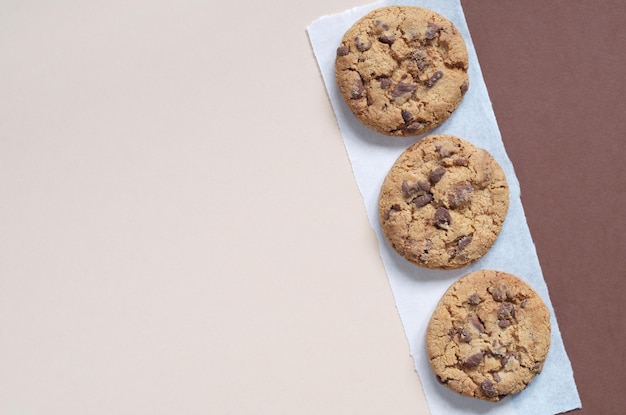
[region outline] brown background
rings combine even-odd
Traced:
[[[277,2],[166,0],[49,1],[5,0],[0,5],[0,414],[6,414],[303,414],[426,414],[425,402],[366,215],[304,28],[317,18],[366,3],[354,0],[282,1]],[[626,133],[623,105],[626,53],[625,2],[533,1],[462,1],[506,147],[520,181],[524,206],[583,402],[583,414],[622,414],[626,325],[624,314],[624,171],[622,138]]]
[[[583,406],[581,414],[617,414],[623,412],[626,358],[626,321],[623,317],[626,288],[626,221],[624,213],[626,189],[625,145],[626,127],[624,68],[626,64],[626,3],[619,1],[514,1],[488,2],[462,1],[464,10],[507,151],[515,167],[522,191],[522,199],[567,350],[571,359]]]

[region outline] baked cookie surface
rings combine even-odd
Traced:
[[[367,14],[347,30],[338,49],[335,64],[336,81],[344,100],[357,118],[368,127],[382,134],[393,136],[412,136],[424,134],[444,122],[458,106],[469,86],[468,70],[468,55],[464,40],[453,24],[442,16],[428,9],[409,6],[391,6],[377,9]]]
[[[431,317],[426,333],[426,345],[430,364],[439,381],[452,390],[466,396],[497,402],[502,397],[522,391],[541,370],[550,346],[550,318],[549,311],[540,296],[525,282],[512,274],[490,270],[481,270],[466,275],[453,283],[440,300]]]
[[[383,231],[393,248],[408,261],[423,267],[433,269],[453,269],[463,267],[481,258],[491,247],[499,234],[509,207],[509,190],[505,175],[501,167],[489,153],[460,138],[448,135],[428,135],[408,148],[397,159],[384,180],[379,198],[379,218]]]

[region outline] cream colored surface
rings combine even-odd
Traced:
[[[371,229],[304,29],[320,15],[338,12],[364,2],[340,1],[211,4],[199,1],[4,1],[0,5],[0,383],[2,414],[301,414],[424,414],[427,409]]]

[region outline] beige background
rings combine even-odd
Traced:
[[[197,1],[1,1],[0,12],[0,414],[191,414],[210,413],[335,414],[426,413],[425,403],[378,252],[304,28],[321,15],[338,12],[364,2],[338,1],[252,3],[233,0],[220,5]]]

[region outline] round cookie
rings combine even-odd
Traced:
[[[421,139],[402,153],[391,168],[384,181],[379,198],[379,217],[383,231],[393,248],[408,261],[423,267],[433,269],[453,269],[462,267],[474,262],[486,254],[497,238],[508,210],[509,200],[508,184],[503,170],[488,152],[460,138],[448,135],[431,135]]]
[[[356,22],[345,34],[338,49],[335,64],[336,82],[345,101],[356,117],[369,128],[388,136],[414,136],[426,133],[445,121],[458,106],[469,86],[468,70],[468,55],[464,40],[453,24],[442,16],[428,9],[409,6],[391,6],[377,9],[369,13]]]
[[[514,275],[492,270],[481,270],[466,275],[455,282],[442,297],[432,315],[426,333],[426,345],[430,364],[439,381],[452,390],[464,395],[490,401],[499,401],[502,397],[522,391],[536,375],[540,373],[550,346],[550,318],[549,311],[540,296],[526,283]]]

